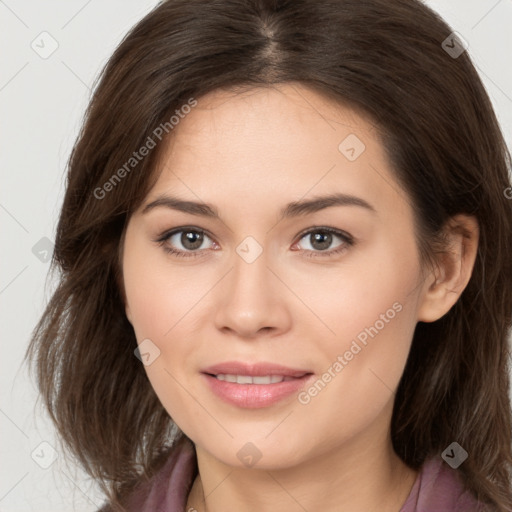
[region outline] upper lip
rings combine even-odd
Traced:
[[[210,366],[202,370],[203,373],[214,375],[225,374],[251,376],[263,376],[276,375],[294,377],[298,378],[310,373],[309,371],[305,370],[291,368],[267,362],[252,363],[248,363],[233,361],[229,361]]]

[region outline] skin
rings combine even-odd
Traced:
[[[405,191],[400,188],[371,121],[350,108],[336,104],[298,83],[238,93],[218,90],[200,99],[197,106],[180,122],[167,146],[159,178],[139,209],[131,216],[125,233],[122,262],[127,314],[139,343],[148,338],[160,349],[160,355],[145,369],[154,390],[171,417],[196,446],[199,471],[186,507],[212,512],[247,511],[398,511],[408,496],[417,475],[398,458],[391,446],[390,425],[394,396],[407,359],[416,322],[440,319],[455,303],[469,280],[477,249],[478,227],[474,218],[458,215],[447,229],[450,246],[447,254],[432,271],[422,268],[415,239],[412,207]],[[299,402],[296,394],[269,407],[245,410],[220,400],[204,383],[201,368],[228,360],[272,362],[311,371],[317,380],[348,349],[357,335],[373,324],[397,302],[403,307],[307,405]],[[335,206],[294,218],[279,220],[280,209],[290,202],[335,192],[355,195],[371,204],[375,212],[355,205]],[[165,193],[216,206],[221,219],[206,218],[160,206],[143,213],[144,207]],[[338,255],[324,255],[344,244],[335,234],[324,252],[305,231],[313,227],[329,227],[349,233],[357,242]],[[208,231],[198,249],[184,244],[179,233],[162,244],[153,241],[166,231],[183,226]],[[337,147],[351,133],[365,144],[365,150],[352,162]],[[254,237],[263,252],[250,264],[235,251],[246,236]],[[262,453],[256,465],[248,468],[236,454],[249,441]],[[165,246],[202,253],[197,257],[177,257],[164,251]],[[464,226],[471,236],[463,237],[457,227]]]

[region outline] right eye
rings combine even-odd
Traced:
[[[206,249],[198,250],[209,237],[204,230],[190,227],[184,227],[171,230],[164,233],[156,240],[163,248],[166,252],[174,255],[178,257],[196,257],[201,255]]]

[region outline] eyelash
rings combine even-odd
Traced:
[[[299,241],[308,235],[315,233],[326,233],[333,234],[341,238],[344,243],[334,250],[326,251],[321,251],[301,250],[305,253],[304,256],[309,258],[314,257],[333,257],[345,251],[350,247],[355,245],[354,239],[348,234],[342,231],[333,228],[317,226],[299,235]],[[182,251],[174,249],[165,243],[175,234],[185,232],[190,232],[202,234],[212,238],[207,231],[198,228],[185,226],[185,227],[176,228],[170,231],[165,232],[154,241],[163,247],[164,251],[177,257],[191,257],[193,258],[201,256],[202,251]]]

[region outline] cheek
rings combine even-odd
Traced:
[[[419,263],[415,256],[415,246],[395,248],[388,244],[376,245],[375,251],[370,251],[356,263],[323,282],[324,298],[320,298],[320,290],[315,286],[308,296],[310,300],[323,305],[318,312],[336,335],[320,336],[317,348],[322,351],[325,363],[324,371],[310,388],[305,389],[300,398],[306,420],[327,425],[325,443],[340,436],[340,425],[344,435],[349,436],[366,428],[389,406],[404,369],[416,323],[416,302],[418,294]],[[410,250],[408,258],[401,262],[402,250]]]
[[[379,353],[378,357],[387,356],[389,348],[392,352],[407,351],[416,321],[415,307],[419,291],[418,283],[420,267],[413,239],[392,244],[387,235],[373,241],[370,247],[364,247],[336,265],[324,266],[297,267],[292,271],[281,270],[299,297],[303,298],[312,313],[298,318],[298,322],[311,325],[311,334],[316,326],[318,345],[330,358],[349,349],[353,340],[358,340],[362,347],[368,348],[372,339],[380,339],[379,344],[373,348]]]
[[[138,266],[133,269],[129,263],[125,267],[125,286],[127,303],[129,308],[131,321],[138,341],[147,338],[153,339],[161,337],[169,327],[168,322],[172,318],[166,319],[165,311],[173,311],[172,295],[163,293],[162,287],[155,286],[154,277],[148,272],[146,266]]]
[[[189,405],[189,397],[181,392],[179,382],[183,380],[175,371],[175,367],[181,367],[193,348],[192,344],[186,341],[191,338],[180,333],[181,319],[186,320],[193,301],[200,297],[192,284],[190,277],[180,271],[170,275],[170,267],[165,264],[165,254],[160,254],[148,245],[142,243],[137,235],[128,228],[126,236],[123,257],[123,277],[129,316],[138,344],[148,339],[152,342],[144,346],[151,355],[150,364],[143,366],[156,394],[171,416],[181,418]]]
[[[191,268],[172,271],[172,265],[168,264],[163,249],[157,249],[149,244],[145,244],[134,236],[128,228],[126,237],[123,261],[123,274],[126,299],[130,317],[138,341],[147,338],[158,340],[163,340],[169,334],[180,319],[184,317],[198,299],[204,292],[204,287]]]

